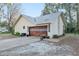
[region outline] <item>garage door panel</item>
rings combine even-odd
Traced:
[[[47,33],[45,32],[30,32],[31,36],[47,36]]]
[[[30,30],[30,35],[33,36],[47,36],[47,26],[38,26],[36,27],[31,27]]]
[[[34,31],[38,32],[40,31],[43,32],[48,30],[46,29],[32,29],[29,31]]]

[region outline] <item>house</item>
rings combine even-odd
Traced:
[[[26,33],[27,35],[34,36],[44,36],[52,38],[54,35],[60,36],[64,34],[64,18],[62,13],[60,12],[56,12],[58,13],[53,13],[46,15],[34,18],[28,16],[22,15],[20,15],[20,16],[17,20],[13,26],[13,27],[15,31],[15,34],[17,32],[22,33]]]

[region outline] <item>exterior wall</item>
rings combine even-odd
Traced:
[[[20,14],[18,13],[14,15],[13,15],[10,26],[13,26],[17,20],[20,16]]]
[[[58,28],[57,19],[56,21],[51,23],[50,26],[50,32],[48,32],[48,35],[51,39],[53,36],[54,35],[58,35]]]
[[[58,35],[63,35],[64,31],[64,24],[60,16],[59,18],[59,22],[58,27],[59,25],[58,30]]]
[[[15,32],[24,33],[28,34],[29,33],[28,28],[29,26],[33,26],[34,24],[30,22],[30,21],[23,17],[19,20],[19,21],[15,26]],[[25,29],[23,29],[23,26],[25,26]]]
[[[60,16],[59,15],[59,19],[56,19],[56,21],[51,23],[50,28],[50,32],[48,32],[48,35],[51,39],[53,36],[54,35],[58,35],[59,36],[63,34],[64,33],[63,29],[63,25],[64,25],[62,20]]]

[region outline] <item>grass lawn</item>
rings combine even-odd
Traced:
[[[0,32],[0,34],[11,34],[11,32]]]
[[[9,39],[19,37],[14,35],[13,35],[9,32],[0,32],[0,40],[7,39]]]

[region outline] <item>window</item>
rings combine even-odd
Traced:
[[[25,29],[25,26],[23,26],[23,29]]]

